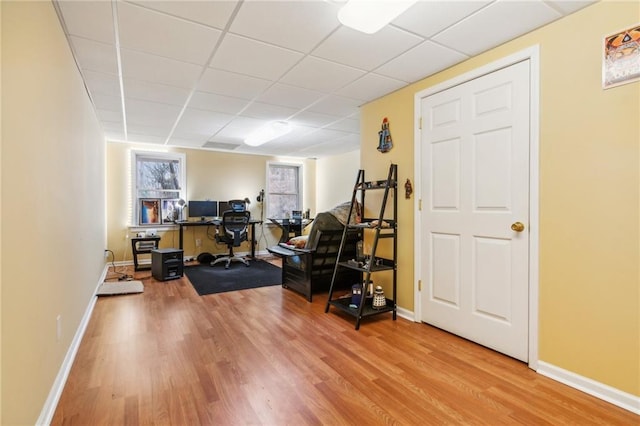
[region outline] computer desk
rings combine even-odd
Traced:
[[[174,222],[179,226],[179,249],[183,249],[183,231],[184,227],[199,226],[214,226],[219,227],[222,223],[222,217],[206,221],[178,221]],[[255,225],[263,222],[257,219],[250,219],[249,224],[251,231],[250,257],[255,259],[255,248],[256,244],[255,233]]]
[[[291,235],[298,236],[302,235],[303,229],[310,224],[313,220],[313,218],[309,219],[290,219],[268,218],[268,220],[279,227],[282,231],[281,237],[279,243],[284,243],[290,239]]]

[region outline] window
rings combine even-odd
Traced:
[[[186,191],[184,186],[185,178],[185,154],[173,153],[164,153],[141,151],[132,151],[133,203],[133,214],[132,223],[136,225],[163,224],[170,223],[179,218],[177,200],[185,198]],[[149,206],[153,206],[152,210]]]
[[[272,218],[285,218],[290,217],[292,210],[301,210],[302,199],[301,188],[301,174],[302,166],[296,164],[274,163],[268,163],[267,168],[267,217]]]

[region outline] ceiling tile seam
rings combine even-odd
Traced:
[[[418,34],[406,28],[392,22],[387,25],[403,31],[408,33],[425,39],[425,40],[433,41],[433,38],[437,36],[446,31],[452,27],[466,20],[482,11],[497,2],[499,0],[491,0],[486,4],[482,6],[478,9],[474,11],[469,14],[462,17],[456,21],[447,26],[433,34],[427,37],[423,35]]]
[[[122,64],[120,48],[119,30],[117,8],[116,0],[111,1],[112,9],[112,15],[114,30],[114,34],[115,48],[120,94],[122,113],[123,125],[124,139],[128,142],[128,136],[127,121],[125,100],[124,91],[124,85],[122,71]]]
[[[183,116],[203,77],[216,54],[226,35],[232,23],[239,11],[243,1],[239,1],[236,5],[225,27],[217,41],[207,61],[202,67],[201,71],[184,104],[163,144],[164,145],[168,145],[177,127]]]
[[[223,31],[223,28],[220,28],[190,19],[176,15],[170,13],[165,11],[155,9],[142,4],[124,0],[116,0],[126,4],[158,14],[163,15],[167,17],[191,24],[203,27],[207,29],[213,29],[219,31]]]
[[[280,46],[250,37],[232,32],[227,32],[230,34],[271,46],[277,47],[283,49],[302,54],[301,58],[285,71],[276,79],[271,80],[269,84],[259,93],[250,100],[248,104],[235,115],[234,119],[242,116],[245,111],[258,101],[257,100],[274,86],[277,84],[318,92],[314,90],[282,82],[282,78],[292,71],[295,67],[308,57],[311,57],[311,53],[318,48],[321,44],[338,30],[343,25],[338,25],[316,44],[308,53]],[[313,105],[331,96],[331,94],[327,94],[311,104],[286,118],[285,121],[291,120],[294,116],[307,109]],[[209,141],[225,129],[234,120],[232,119],[206,139]],[[235,18],[235,13],[229,21],[228,26],[230,26]],[[286,105],[272,104],[284,107],[290,107]],[[230,71],[221,69],[221,71]],[[241,73],[236,74],[245,75]],[[248,75],[251,77],[257,77]]]

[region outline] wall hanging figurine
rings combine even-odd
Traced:
[[[410,199],[410,197],[413,191],[412,189],[412,185],[408,177],[407,179],[404,186],[405,186],[405,197],[406,199]]]
[[[392,139],[390,134],[389,125],[388,119],[385,117],[382,122],[381,130],[379,132],[379,143],[377,149],[379,151],[382,153],[388,152],[393,146]]]

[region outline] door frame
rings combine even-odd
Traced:
[[[421,272],[420,263],[422,258],[421,225],[420,215],[422,201],[419,197],[422,193],[421,170],[421,102],[423,98],[459,85],[528,59],[530,65],[529,156],[530,168],[529,177],[529,282],[528,303],[529,307],[528,342],[528,367],[536,371],[538,367],[538,330],[539,308],[539,114],[540,86],[539,82],[540,68],[539,44],[528,48],[455,77],[451,79],[416,93],[414,97],[414,183],[417,197],[414,197],[414,278],[414,320],[420,323],[422,318],[421,285]]]

